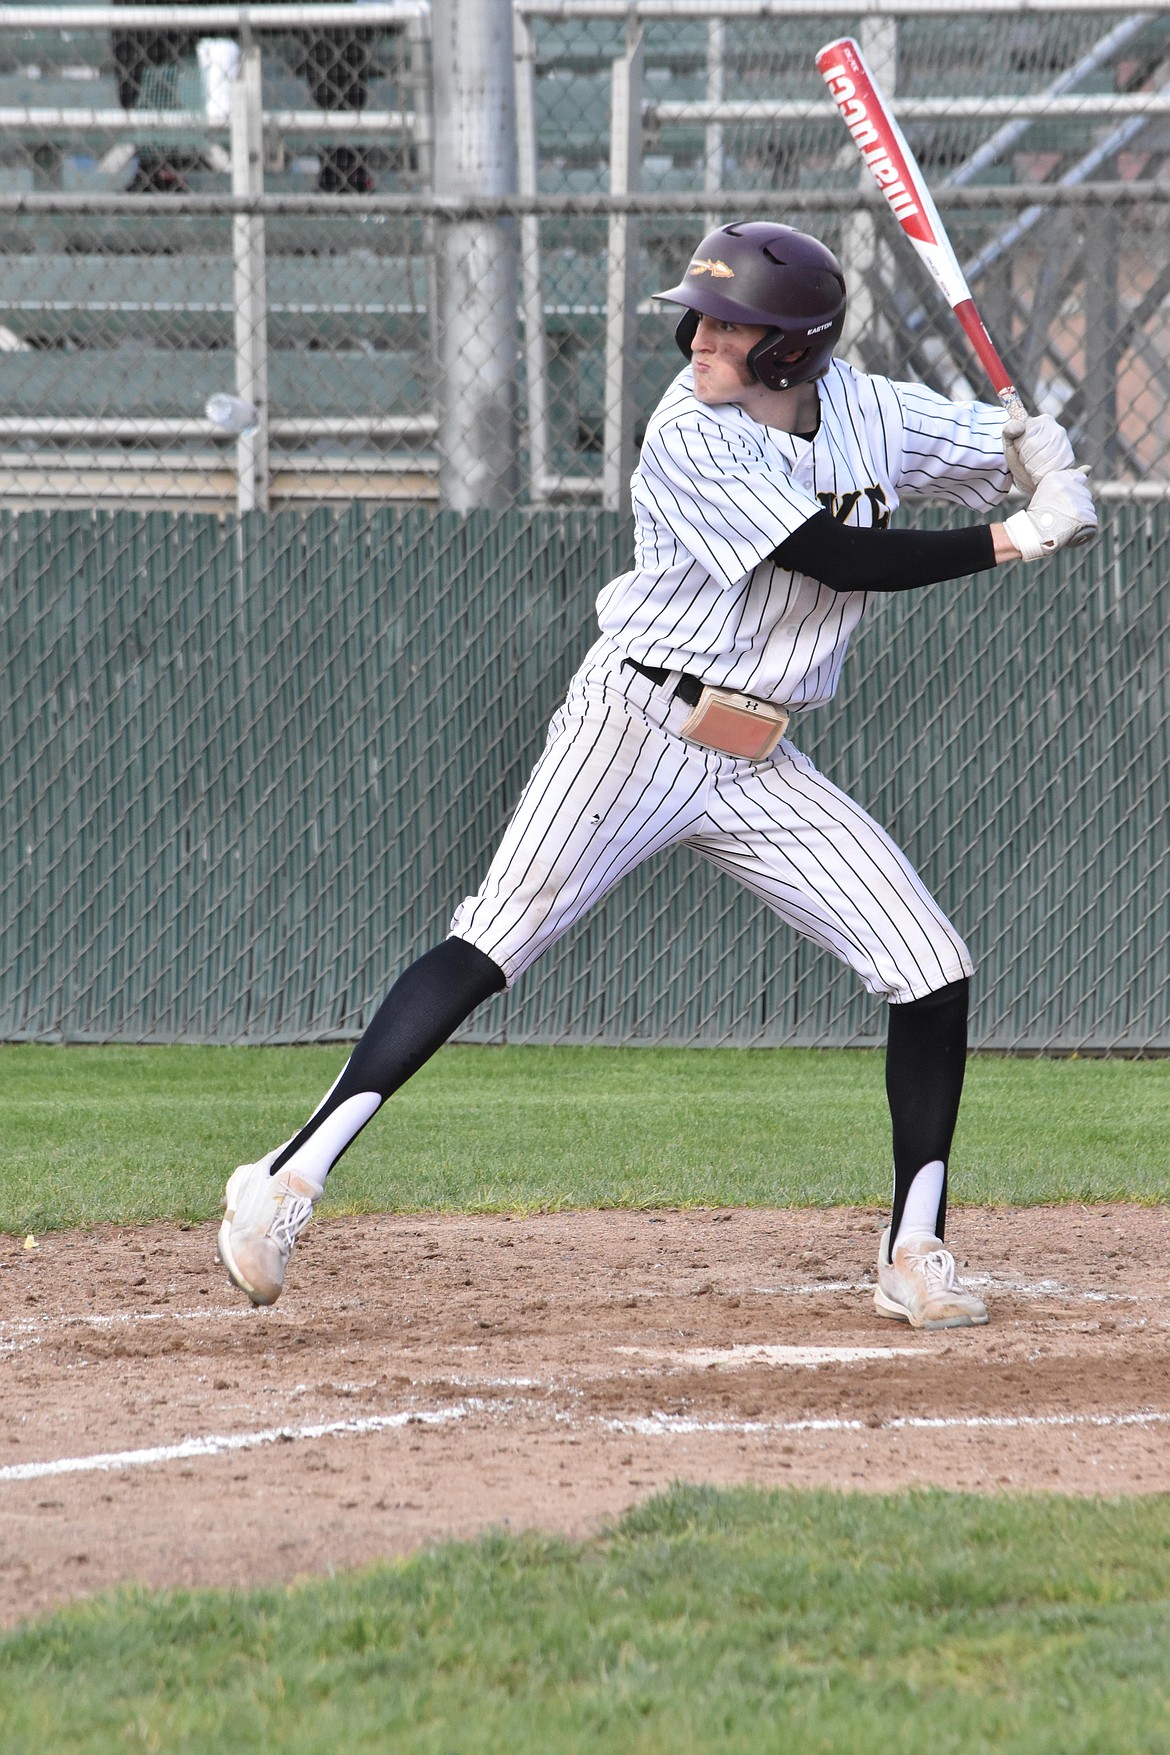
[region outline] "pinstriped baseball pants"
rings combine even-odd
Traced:
[[[675,845],[686,845],[748,887],[792,927],[852,967],[870,992],[895,1004],[918,999],[973,972],[967,948],[890,836],[785,739],[764,763],[741,761],[688,743],[677,733],[689,710],[668,684],[658,686],[627,665],[613,642],[603,637],[588,655],[550,725],[548,738],[478,893],[461,902],[450,929],[495,962],[511,984],[615,885],[649,856]]]

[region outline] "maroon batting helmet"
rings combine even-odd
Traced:
[[[675,330],[677,344],[688,361],[701,314],[726,322],[767,326],[768,333],[750,350],[745,364],[768,389],[783,389],[819,378],[827,369],[843,327],[847,292],[841,267],[830,250],[813,237],[780,224],[760,221],[729,223],[704,237],[679,285],[653,296],[688,307]]]

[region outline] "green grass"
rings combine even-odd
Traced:
[[[49,1755],[151,1749],[169,1752],[391,1750],[408,1755],[656,1755],[722,1752],[1089,1755],[1166,1750],[1170,1707],[1170,1498],[1121,1502],[920,1494],[890,1498],[677,1488],[583,1548],[533,1537],[444,1546],[401,1565],[251,1594],[124,1592],[87,1601],[0,1638],[0,1749]],[[610,1204],[882,1204],[889,1189],[881,1056],[870,1052],[446,1049],[394,1101],[349,1154],[328,1199],[333,1211],[559,1207]],[[0,1227],[17,1232],[108,1221],[201,1219],[215,1212],[226,1168],[285,1137],[315,1103],[345,1057],[340,1049],[58,1048],[0,1047]],[[987,1059],[974,1059],[953,1167],[955,1196],[978,1203],[1169,1197],[1170,1063]]]
[[[889,1193],[888,1129],[881,1054],[866,1051],[463,1048],[445,1049],[397,1096],[350,1151],[327,1197],[325,1211],[510,1210],[604,1205],[881,1204]],[[19,1232],[152,1219],[191,1221],[212,1215],[230,1167],[267,1149],[299,1126],[344,1062],[341,1048],[71,1048],[0,1046],[0,1230]],[[1170,1198],[1170,1062],[974,1058],[952,1164],[952,1198],[979,1204]]]
[[[926,1492],[893,1497],[681,1488],[642,1507],[607,1536],[580,1547],[542,1538],[495,1535],[345,1578],[245,1594],[120,1594],[80,1604],[0,1639],[0,1747],[45,1755],[152,1749],[174,1752],[394,1750],[396,1755],[527,1755],[789,1751],[803,1754],[1074,1755],[1166,1750],[1170,1710],[1170,1499],[1107,1503],[1043,1497],[986,1499]]]

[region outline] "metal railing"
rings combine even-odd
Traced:
[[[230,384],[208,382],[208,391],[228,392],[255,413],[252,422],[233,437],[236,510],[266,509],[272,501],[272,441],[433,439],[436,422],[428,413],[402,414],[272,416],[268,391],[268,305],[266,263],[266,213],[248,203],[264,193],[266,141],[283,134],[370,139],[405,137],[425,170],[429,157],[431,133],[425,77],[414,81],[424,100],[409,109],[264,109],[261,41],[277,32],[403,29],[419,49],[425,44],[431,14],[423,0],[386,0],[378,5],[7,7],[0,11],[0,35],[12,31],[83,30],[232,33],[239,45],[226,115],[207,103],[200,108],[0,106],[0,134],[37,139],[83,136],[171,141],[188,131],[209,142],[226,138],[231,193],[242,201],[230,209],[215,196],[207,206],[230,217],[234,354]],[[99,445],[110,442],[213,442],[213,452],[133,457],[65,452],[59,457],[0,456],[0,503],[19,504],[70,498],[69,477],[82,498],[223,505],[225,426],[206,416],[10,415],[0,421],[0,439]],[[11,210],[40,215],[75,211],[145,219],[156,204],[149,195],[109,196],[66,205],[44,187],[8,205]],[[355,474],[348,487],[429,495],[431,470],[391,456],[379,458],[381,481],[367,466]],[[315,498],[324,477],[339,472],[302,458],[277,483],[281,499]],[[10,329],[0,333],[0,350],[21,351],[21,338]],[[167,196],[163,210],[173,218],[185,212],[181,197]]]
[[[150,103],[145,73],[135,107],[0,102],[0,139],[12,165],[28,161],[30,187],[0,189],[0,275],[0,504],[101,503],[124,483],[127,502],[241,509],[362,497],[420,498],[454,506],[594,502],[620,508],[643,421],[678,359],[652,293],[710,224],[754,211],[820,228],[844,257],[853,292],[844,350],[872,369],[925,376],[949,394],[981,393],[963,342],[865,188],[804,40],[824,9],[799,1],[517,0],[508,55],[514,119],[490,135],[483,164],[436,165],[430,7],[399,0],[358,6],[9,7],[0,11],[0,43],[58,31],[232,33],[241,50],[228,117],[189,105],[172,79],[170,108]],[[864,7],[851,19],[916,141],[1002,348],[1036,404],[1070,414],[1106,494],[1155,494],[1170,475],[1170,447],[1160,411],[1170,353],[1164,309],[1165,116],[1170,112],[1170,13],[1117,5],[1007,7],[901,1]],[[364,31],[410,42],[395,84],[365,91],[361,108],[297,105],[273,44]],[[149,155],[219,154],[186,194],[62,186],[84,145],[130,139]],[[395,150],[403,167],[377,193],[301,194],[291,141],[312,152]],[[956,71],[945,45],[976,16],[985,19],[988,71]],[[211,391],[230,392],[257,411],[249,431],[229,433],[201,413]],[[146,354],[116,379],[136,301],[130,292],[134,260],[143,261],[138,340]],[[44,255],[71,266],[58,299],[29,283]],[[208,282],[210,298],[158,266],[177,259]],[[1087,313],[1105,328],[1096,358],[1085,351]],[[795,48],[776,47],[774,20],[794,25]],[[1034,65],[1021,62],[1020,30],[1036,34]],[[310,296],[301,263],[324,264]],[[397,290],[381,297],[379,267]],[[129,392],[151,370],[159,383]]]

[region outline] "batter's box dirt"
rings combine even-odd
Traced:
[[[134,1228],[0,1241],[0,1356],[6,1416],[0,1453],[0,1620],[9,1623],[78,1594],[133,1580],[152,1586],[247,1586],[350,1565],[494,1526],[534,1526],[581,1536],[673,1480],[887,1489],[922,1483],[967,1490],[1040,1489],[1106,1494],[1170,1489],[1170,1215],[1164,1209],[1117,1206],[954,1212],[949,1239],[962,1273],[989,1301],[987,1328],[924,1335],[877,1317],[871,1301],[879,1212],[710,1211],[569,1213],[531,1217],[400,1217],[316,1221],[295,1253],[285,1296],[270,1312],[255,1312],[228,1285],[214,1258],[215,1226]]]

